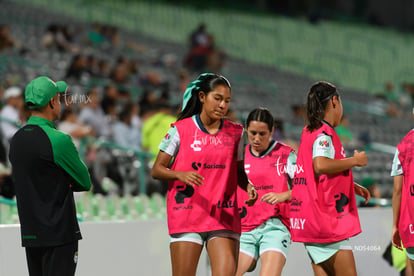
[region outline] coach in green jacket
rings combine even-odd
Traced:
[[[18,211],[21,227],[22,246],[26,247],[26,257],[30,276],[41,276],[48,275],[71,276],[75,274],[77,261],[78,241],[82,238],[77,220],[73,191],[88,191],[92,185],[86,165],[81,161],[78,153],[72,141],[71,137],[57,130],[52,122],[60,119],[60,93],[66,91],[67,85],[64,81],[55,82],[47,77],[43,76],[30,81],[25,90],[25,104],[33,111],[26,125],[17,132],[11,140],[9,156],[12,166],[12,176],[14,180]]]

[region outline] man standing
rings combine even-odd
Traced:
[[[64,81],[55,82],[43,75],[31,81],[25,89],[25,104],[33,111],[26,125],[17,132],[11,140],[9,156],[12,166],[12,175],[15,182],[16,197],[21,229],[22,244],[26,249],[26,257],[30,276],[43,276],[48,275],[71,276],[75,274],[77,261],[78,241],[82,238],[77,220],[73,191],[88,191],[91,186],[90,176],[86,167],[80,159],[77,151],[69,135],[63,133],[57,130],[52,122],[59,119],[60,113],[60,93],[66,91],[67,85]]]

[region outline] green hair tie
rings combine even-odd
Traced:
[[[196,89],[200,89],[200,87],[201,86],[197,85],[203,81],[199,79],[202,77],[207,76],[212,76],[216,74],[208,73],[202,73],[204,74],[200,74],[197,79],[189,84],[186,89],[183,96],[182,111],[184,110],[192,96],[192,92],[198,90]]]
[[[208,76],[213,76],[216,74],[210,73],[203,73],[199,75],[197,79],[198,81],[201,77]]]

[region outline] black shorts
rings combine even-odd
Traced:
[[[46,275],[55,276],[73,276],[75,273],[78,257],[78,241],[60,246],[48,247],[26,247],[26,256],[29,273],[30,276],[42,276]]]

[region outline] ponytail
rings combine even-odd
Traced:
[[[332,83],[321,81],[314,84],[311,88],[307,96],[306,108],[307,116],[307,129],[311,132],[321,127],[322,123],[324,117],[327,104],[329,99],[336,95],[339,95],[336,88]]]

